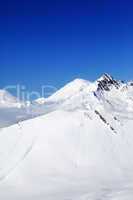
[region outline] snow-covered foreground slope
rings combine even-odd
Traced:
[[[48,115],[29,120],[2,130],[0,134],[0,150],[1,154],[0,161],[0,176],[1,180],[0,187],[0,198],[3,199],[44,199],[96,199],[118,199],[124,195],[128,198],[132,193],[132,184],[131,180],[133,165],[133,139],[132,130],[133,126],[131,121],[128,121],[122,128],[121,134],[113,134],[109,128],[105,126],[95,114],[93,114],[93,120],[88,117],[83,111],[76,111],[72,112],[64,111],[56,111]]]
[[[131,83],[126,84],[116,81],[109,76],[105,76],[93,83],[78,79],[66,86],[43,102],[36,103],[33,111],[37,115],[41,114],[41,116],[23,121],[21,121],[11,126],[0,129],[0,199],[5,200],[13,199],[16,200],[45,200],[112,200],[133,200],[133,136],[132,132],[133,128],[133,88]]]
[[[3,199],[44,199],[76,199],[118,199],[122,199],[125,194],[125,199],[132,199],[133,197],[132,177],[133,161],[133,148],[132,121],[129,121],[122,127],[121,134],[115,134],[101,122],[97,115],[93,114],[93,120],[88,117],[83,111],[76,111],[72,112],[64,111],[56,111],[50,114],[20,123],[20,124],[1,130],[0,137],[0,150],[1,154],[0,161],[0,176],[1,180],[0,187],[0,198]]]

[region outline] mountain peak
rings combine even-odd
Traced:
[[[106,80],[104,79],[113,80],[114,79],[113,76],[107,73],[105,73],[97,80],[99,81]]]
[[[66,99],[76,94],[82,90],[90,84],[90,82],[86,80],[78,78],[75,79],[67,84],[56,92],[51,96],[50,95],[49,99],[52,100]]]
[[[78,78],[77,78],[75,79],[70,83],[74,82],[72,83],[85,83],[90,81],[84,79]]]
[[[116,80],[110,75],[106,73],[105,73],[97,80],[98,84],[98,90],[102,89],[103,90],[110,91],[110,88],[113,86],[118,89],[120,86],[119,82]]]

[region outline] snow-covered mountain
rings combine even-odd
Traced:
[[[19,121],[19,120],[26,119],[27,117],[26,109],[28,105],[27,102],[23,102],[19,100],[8,92],[9,91],[4,90],[0,90],[0,126],[1,128],[4,127],[11,125]]]
[[[82,79],[76,79],[65,86],[48,98],[43,98],[37,99],[29,104],[27,102],[23,102],[19,101],[14,97],[6,91],[0,90],[0,127],[8,126],[21,121],[39,116],[59,109],[68,110],[74,110],[79,109],[90,110],[90,112],[94,111],[98,113],[98,109],[102,113],[106,115],[112,116],[110,112],[113,112],[115,119],[117,116],[123,119],[125,115],[132,118],[132,114],[133,90],[133,82],[124,83],[121,81],[116,81],[114,78],[107,74],[104,74],[103,76],[94,82],[90,82]],[[123,111],[121,114],[121,110]]]
[[[16,113],[16,119],[9,124],[15,123],[11,126],[5,128],[1,123],[0,138],[0,199],[4,200],[15,199],[30,200],[28,199],[39,200],[96,200],[98,199],[103,200],[133,200],[133,136],[132,132],[133,128],[133,82],[125,83],[121,81],[117,81],[108,74],[104,74],[103,76],[94,82],[90,82],[82,79],[77,79],[68,84],[47,99],[40,99],[33,102],[28,107],[30,113],[26,114],[27,105],[17,109],[23,110],[23,116],[18,119],[17,117],[20,113]]]
[[[0,108],[3,107],[7,107],[8,108],[12,107],[16,107],[20,108],[22,105],[22,103],[21,102],[16,99],[18,98],[16,98],[10,94],[10,93],[5,90],[0,90]]]

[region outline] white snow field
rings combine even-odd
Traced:
[[[133,200],[133,86],[132,82],[125,83],[115,80],[110,76],[106,74],[93,83],[81,79],[77,79],[70,83],[47,99],[44,99],[31,103],[30,108],[32,111],[32,120],[30,114],[26,115],[26,105],[18,108],[17,112],[12,113],[13,120],[8,123],[1,124],[0,135],[0,200],[93,200]],[[19,109],[24,109],[25,120],[22,118],[18,120]],[[6,106],[3,112],[9,110]],[[7,113],[4,117],[9,119]]]

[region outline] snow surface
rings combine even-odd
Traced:
[[[122,83],[118,82],[118,86],[111,76],[108,81],[105,81],[106,75],[93,83],[81,79],[77,79],[70,83],[43,102],[41,101],[36,101],[29,106],[29,114],[26,113],[26,106],[22,108],[24,116],[18,121],[17,117],[10,122],[15,113],[8,119],[8,111],[4,118],[9,120],[9,123],[14,125],[7,127],[1,123],[0,136],[0,199],[5,200],[13,199],[28,200],[93,200],[133,200],[133,136],[132,132],[133,128],[133,87],[131,83]],[[17,111],[17,115],[21,114]]]

